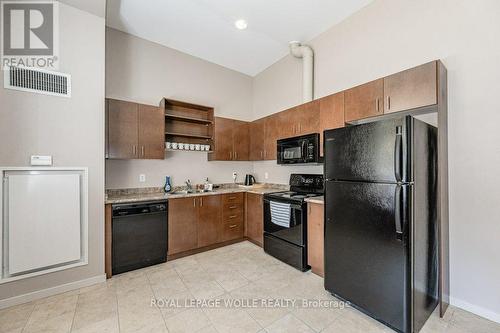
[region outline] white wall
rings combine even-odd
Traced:
[[[157,105],[163,97],[214,107],[216,116],[228,117],[241,120],[252,120],[252,78],[206,61],[107,27],[106,42],[106,97]],[[201,182],[207,177],[213,182],[232,182],[232,171],[236,171],[240,176],[239,181],[243,179],[244,175],[252,171],[252,162],[207,162],[207,153],[185,152],[168,152],[164,161],[119,160],[107,160],[106,165],[106,188],[116,188],[162,186],[166,175],[172,176],[174,185],[181,185],[188,177],[195,183]],[[139,183],[138,178],[141,173],[146,175],[147,183]]]
[[[377,0],[343,22],[327,31],[310,42],[316,53],[315,74],[316,98],[320,97],[436,59],[442,59],[448,69],[449,95],[449,132],[451,271],[451,296],[454,304],[500,322],[500,254],[498,206],[500,198],[500,133],[498,126],[500,119],[500,101],[497,97],[500,87],[500,2],[493,0],[470,1],[466,0]],[[287,56],[257,76],[254,81],[254,118],[258,118],[300,103],[301,67],[299,61]],[[258,177],[271,168],[266,162],[258,162],[253,166]],[[280,173],[271,172],[269,181],[286,179],[286,168]]]
[[[82,280],[96,278],[104,278],[104,205],[104,69],[105,24],[104,19],[66,5],[60,4],[60,71],[72,74],[72,98],[67,98],[47,96],[3,89],[3,73],[0,84],[0,166],[29,166],[30,155],[53,155],[54,166],[63,167],[89,167],[89,265],[0,285],[0,301],[11,297]]]

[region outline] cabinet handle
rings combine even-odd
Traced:
[[[193,202],[194,207],[196,207],[196,197],[195,199],[194,197]]]
[[[387,96],[387,108],[389,111],[391,107],[391,103],[390,96]]]
[[[203,198],[200,198],[200,207],[204,206],[203,205]]]
[[[379,112],[379,98],[376,98],[375,105],[376,103],[376,112]]]
[[[234,159],[237,159],[237,152],[234,152]]]
[[[136,147],[134,144],[132,147],[132,151],[134,158],[136,154]]]
[[[145,150],[144,146],[141,146],[141,156],[144,157],[145,155]]]
[[[228,217],[231,219],[233,219],[237,217],[236,215],[233,215]]]
[[[228,208],[233,209],[237,208],[237,206],[231,206]]]
[[[236,223],[235,225],[230,225],[229,228],[231,229],[237,227]]]
[[[263,157],[264,152],[262,151],[260,153],[262,159]]]

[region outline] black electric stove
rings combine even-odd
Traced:
[[[264,195],[264,248],[265,252],[302,271],[310,269],[307,263],[307,205],[305,201],[306,198],[323,195],[323,185],[324,187],[323,175],[301,174],[292,174],[290,177],[290,191],[273,193]]]

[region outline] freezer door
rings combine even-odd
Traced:
[[[407,202],[410,185],[326,181],[325,198],[325,289],[340,297],[374,318],[401,332],[410,332],[410,281],[408,238],[409,230]]]
[[[386,182],[409,182],[408,144],[409,132],[412,117],[407,117],[391,119],[337,129],[324,132],[325,170],[325,180],[340,180]]]

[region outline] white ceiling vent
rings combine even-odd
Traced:
[[[71,75],[63,73],[52,72],[36,68],[16,67],[4,67],[4,88],[22,91],[56,96],[71,97]]]

